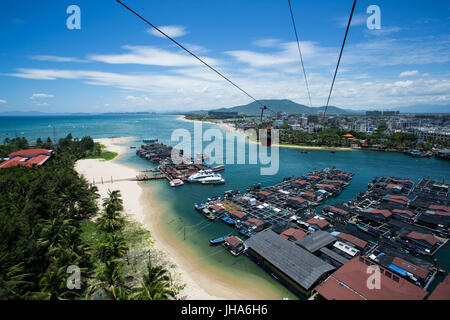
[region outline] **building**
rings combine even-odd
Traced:
[[[230,211],[229,213],[230,217],[236,219],[245,220],[246,216],[246,214],[245,213],[240,211],[234,210],[235,211]]]
[[[413,231],[414,232],[407,233],[406,238],[420,246],[424,247],[432,251],[438,246],[438,239],[431,234],[425,234]]]
[[[246,226],[250,228],[254,229],[255,232],[259,232],[260,231],[264,228],[265,224],[265,222],[261,220],[253,218],[249,218],[245,223]]]
[[[289,287],[300,293],[302,296],[309,296],[312,290],[317,283],[336,268],[320,259],[306,250],[298,246],[294,243],[285,239],[269,229],[258,233],[245,242],[248,247],[248,254],[255,259],[267,269],[274,274]]]
[[[5,168],[16,166],[21,166],[30,167],[34,165],[41,166],[51,158],[53,154],[53,150],[43,149],[26,149],[22,150],[9,154],[8,157],[9,159],[1,163],[0,164],[0,169]]]
[[[435,289],[428,298],[428,300],[450,300],[450,274],[446,276],[446,277]]]
[[[327,246],[335,242],[336,238],[329,233],[328,232],[317,230],[319,231],[314,232],[311,234],[297,241],[296,242],[297,245],[303,248],[312,253],[316,252],[322,248]]]
[[[363,250],[367,247],[368,243],[369,242],[360,239],[350,234],[349,234],[342,232],[334,232],[333,235],[342,241],[343,241],[352,245],[361,250]]]
[[[327,220],[326,219],[322,219],[315,217],[306,221],[310,226],[316,230],[323,230],[328,228],[329,226],[329,224]]]
[[[295,209],[299,209],[306,208],[308,205],[307,201],[301,198],[295,197],[291,197],[286,202],[288,206],[293,208]]]
[[[302,230],[294,228],[290,228],[279,234],[284,238],[293,241],[299,240],[307,236],[307,233]]]
[[[389,270],[363,257],[359,256],[352,259],[335,272],[315,289],[320,298],[328,300],[422,300],[427,296],[427,291],[394,274]],[[374,272],[368,272],[370,266],[378,268],[380,277],[380,284],[379,288],[369,288],[368,283],[369,278]]]

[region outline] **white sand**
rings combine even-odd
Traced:
[[[164,212],[164,208],[152,198],[152,192],[148,192],[149,187],[144,191],[139,182],[127,181],[114,182],[115,179],[125,179],[135,177],[139,172],[135,169],[122,164],[117,161],[123,154],[130,151],[128,146],[121,145],[133,138],[95,139],[95,141],[107,146],[107,150],[116,152],[120,155],[111,161],[106,161],[98,159],[89,159],[77,161],[75,168],[79,173],[84,175],[90,182],[95,181],[102,199],[106,197],[109,190],[120,190],[123,199],[124,211],[150,231],[154,242],[155,249],[164,252],[169,263],[176,266],[175,270],[178,274],[181,282],[187,285],[181,294],[189,300],[248,299],[256,299],[273,298],[266,292],[261,292],[256,288],[244,288],[238,284],[222,279],[218,279],[216,275],[202,272],[199,264],[193,263],[191,254],[176,249],[176,244],[163,233],[159,225],[160,217]],[[104,184],[100,183],[103,176]],[[111,183],[111,174],[113,178],[113,183]]]

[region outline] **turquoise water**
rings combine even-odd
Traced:
[[[226,165],[226,170],[222,172],[227,182],[220,186],[188,184],[178,188],[170,188],[166,181],[149,182],[156,197],[167,207],[163,217],[166,232],[188,250],[194,264],[200,263],[221,275],[247,283],[257,282],[263,284],[279,298],[286,297],[295,298],[292,294],[269,275],[244,256],[235,258],[219,247],[210,247],[208,241],[212,238],[231,233],[233,229],[219,222],[211,223],[193,209],[193,204],[214,195],[222,195],[224,190],[237,189],[244,191],[252,184],[261,182],[263,187],[278,183],[285,177],[304,174],[311,170],[334,166],[355,173],[352,183],[339,197],[330,199],[325,203],[335,203],[344,202],[354,199],[359,191],[367,190],[367,184],[376,176],[395,176],[412,179],[417,183],[420,178],[427,177],[441,181],[450,181],[450,162],[432,158],[414,158],[401,154],[364,151],[338,151],[334,152],[309,150],[307,155],[296,149],[280,148],[280,171],[274,176],[261,176],[259,165]],[[178,116],[133,115],[125,116],[103,116],[41,117],[20,117],[0,118],[0,140],[7,137],[24,136],[28,139],[54,137],[55,132],[57,139],[71,133],[74,137],[91,136],[95,138],[117,136],[133,136],[137,138],[130,145],[139,146],[143,137],[155,137],[167,144],[177,144],[169,140],[173,131],[180,128],[193,131],[193,123],[177,120]],[[152,167],[150,163],[135,156],[133,148],[120,161],[144,169]],[[450,250],[448,245],[437,254],[441,267],[450,271]],[[203,124],[204,130],[218,127],[211,124]]]

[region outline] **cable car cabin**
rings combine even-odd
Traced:
[[[272,143],[271,133],[272,127],[265,127],[260,130],[260,134],[259,139],[262,145],[265,146],[270,147]]]

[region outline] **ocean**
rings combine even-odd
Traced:
[[[284,177],[299,176],[313,170],[334,166],[341,169],[355,173],[351,184],[338,197],[327,200],[324,204],[342,203],[354,199],[360,191],[365,191],[369,182],[375,177],[394,176],[411,179],[417,183],[420,179],[429,177],[438,181],[450,181],[450,162],[433,158],[413,158],[402,154],[365,151],[340,151],[310,150],[303,154],[299,149],[279,148],[280,164],[278,174],[265,176],[260,174],[260,165],[250,164],[234,164],[226,165],[226,170],[221,172],[226,181],[224,185],[210,185],[188,184],[178,188],[170,188],[167,181],[150,181],[143,188],[148,188],[163,206],[165,211],[162,217],[165,233],[189,254],[193,267],[200,265],[219,276],[250,285],[257,282],[271,292],[269,297],[294,299],[297,297],[245,256],[234,257],[220,247],[212,247],[208,244],[210,239],[235,232],[228,226],[220,222],[211,223],[193,209],[193,204],[205,201],[209,197],[217,195],[221,196],[225,190],[238,189],[242,192],[255,183],[261,183],[263,187],[281,182]],[[97,115],[87,116],[4,117],[0,117],[0,139],[11,138],[18,136],[33,140],[39,137],[57,139],[66,136],[69,132],[74,137],[90,136],[94,138],[121,137],[136,137],[129,145],[139,147],[143,138],[153,137],[166,144],[174,145],[178,142],[171,141],[171,136],[175,129],[184,129],[193,133],[194,123],[180,120],[179,116],[159,115]],[[118,161],[144,170],[154,167],[151,163],[136,156],[134,148]],[[440,267],[450,271],[450,249],[448,244],[436,254]],[[212,124],[203,123],[204,131],[211,128],[224,130]]]

